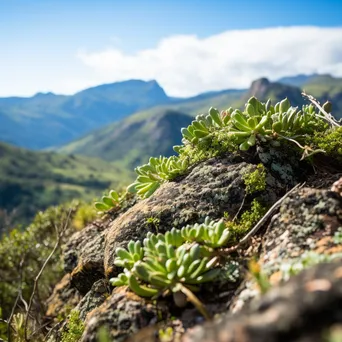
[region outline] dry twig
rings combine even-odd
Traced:
[[[237,250],[248,241],[251,237],[255,235],[258,231],[280,206],[283,201],[291,194],[297,189],[301,188],[306,184],[304,183],[300,184],[298,184],[295,186],[290,190],[271,207],[267,212],[250,231],[234,246],[227,248],[219,249],[218,252],[220,254],[228,254],[233,252]]]
[[[318,115],[318,116],[324,119],[329,122],[332,126],[340,127],[340,125],[331,114],[327,113],[322,107],[317,99],[316,99],[311,95],[306,94],[303,90],[302,95],[302,96],[306,98],[314,105],[318,108],[323,115],[324,116]]]

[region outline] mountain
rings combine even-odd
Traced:
[[[67,145],[59,150],[61,153],[77,153],[89,156],[96,156],[111,161],[118,161],[131,169],[140,164],[147,162],[149,156],[157,156],[162,155],[169,156],[173,154],[172,146],[181,143],[181,135],[180,128],[188,126],[192,120],[191,116],[171,109],[157,109],[137,113],[117,123],[109,125]]]
[[[4,210],[11,214],[14,209],[15,223],[26,222],[38,211],[52,205],[65,202],[74,198],[79,198],[91,200],[100,196],[102,192],[110,187],[116,188],[127,184],[133,179],[133,175],[121,167],[99,159],[75,155],[61,155],[54,152],[41,152],[31,151],[6,144],[0,142],[0,217]]]
[[[221,110],[231,107],[242,108],[247,100],[252,96],[256,96],[260,100],[265,101],[270,98],[274,104],[287,97],[294,106],[301,106],[308,102],[302,97],[300,88],[278,82],[271,82],[265,78],[261,78],[253,82],[248,90],[229,90],[204,94],[188,99],[179,100],[171,104],[155,107],[144,111],[138,112],[123,120],[95,131],[58,149],[61,153],[77,153],[89,156],[96,156],[106,160],[120,163],[126,167],[131,168],[146,162],[149,156],[170,155],[174,153],[168,146],[180,144],[181,140],[180,128],[187,126],[191,122],[191,118],[200,113],[206,113],[212,105]],[[310,88],[310,92],[324,102],[330,97],[333,101],[335,117],[342,117],[342,83],[339,79],[311,76],[304,85]]]
[[[247,92],[243,97],[244,103],[252,96],[256,97],[262,101],[266,101],[270,99],[275,103],[284,98],[287,97],[290,101],[292,105],[297,106],[304,104],[304,100],[301,94],[301,90],[299,88],[277,82],[271,82],[266,78],[260,78],[260,79],[253,81],[250,88]]]
[[[300,83],[299,87],[308,94],[312,95],[323,103],[328,100],[333,104],[333,109],[332,114],[337,118],[342,118],[342,78],[334,77],[328,74],[322,75],[314,74],[309,76],[303,77],[303,75],[297,76],[298,80],[300,79]],[[296,79],[296,76],[291,79]]]
[[[211,105],[224,110],[227,106],[241,107],[249,96],[253,94],[264,100],[270,97],[274,100],[278,100],[286,96],[296,105],[300,105],[304,102],[300,93],[302,88],[322,101],[331,100],[334,105],[334,113],[336,117],[342,117],[342,79],[333,77],[329,75],[313,75],[299,75],[280,79],[278,82],[270,82],[266,79],[255,80],[249,90],[237,90],[231,89],[219,91],[208,92],[189,98],[176,98],[168,97],[156,81],[150,81],[132,80],[102,85],[84,90],[71,96],[59,95],[51,93],[39,93],[29,98],[12,97],[8,98],[0,98],[0,140],[31,149],[43,149],[62,146],[72,141],[77,140],[94,131],[125,118],[130,115],[156,109],[162,111],[168,109],[174,110],[194,116],[199,113],[207,111]]]
[[[319,75],[317,74],[306,75],[304,74],[298,74],[300,75],[285,77],[281,78],[276,82],[284,84],[301,88],[303,85],[304,84],[308,82],[313,78]]]
[[[206,113],[211,105],[214,104],[220,108],[227,108],[230,104],[240,103],[241,95],[245,92],[241,90],[225,90],[218,92],[213,92],[199,95],[191,98],[174,100],[174,103],[155,107],[142,111],[136,113],[120,121],[94,131],[56,150],[62,153],[76,153],[89,156],[94,156],[102,158],[109,161],[114,161],[120,163],[130,169],[147,161],[149,156],[157,156],[161,155],[168,156],[172,155],[174,152],[170,146],[181,144],[181,128],[188,126],[191,122],[193,117],[199,113]]]
[[[168,103],[172,101],[156,81],[129,80],[115,83],[102,85],[84,90],[71,96],[57,95],[50,93],[39,93],[29,98],[12,97],[6,98],[0,98],[0,140],[20,146],[32,149],[41,149],[61,145],[97,128],[125,117],[135,112],[161,104]]]

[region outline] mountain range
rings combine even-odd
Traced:
[[[207,96],[199,96],[185,101],[172,103],[137,112],[122,120],[95,131],[62,147],[58,150],[63,153],[76,153],[91,156],[95,156],[122,164],[123,166],[131,168],[147,161],[148,156],[169,155],[173,152],[167,146],[180,144],[180,128],[188,125],[196,114],[207,112],[211,105],[221,110],[230,107],[242,108],[248,97],[254,96],[265,101],[270,98],[275,102],[287,97],[294,106],[301,106],[306,102],[301,94],[303,89],[323,101],[330,99],[334,106],[334,112],[337,117],[342,117],[342,79],[333,78],[325,75],[321,76],[313,75],[313,76],[287,78],[285,83],[271,82],[264,77],[253,82],[248,90],[238,91],[234,90],[217,93],[212,93]],[[297,84],[300,78],[303,82],[301,88],[291,85],[291,81]]]
[[[329,75],[299,75],[281,79],[277,82],[268,84],[265,79],[254,82],[250,88],[241,90],[231,89],[219,91],[208,92],[189,98],[177,98],[169,97],[156,81],[131,80],[93,87],[69,96],[50,93],[39,93],[29,98],[17,97],[0,98],[0,140],[15,145],[31,149],[44,149],[54,147],[60,147],[80,138],[101,128],[108,130],[107,125],[121,120],[136,113],[140,114],[150,110],[155,111],[159,106],[160,111],[171,109],[193,116],[200,112],[206,111],[211,105],[221,109],[231,105],[242,105],[247,96],[253,92],[262,97],[271,97],[278,99],[287,96],[292,98],[294,104],[302,103],[301,89],[305,89],[309,93],[321,99],[330,99],[334,103],[337,117],[342,117],[342,79],[333,77]]]
[[[104,190],[128,184],[134,177],[132,171],[135,166],[147,162],[149,156],[169,155],[173,154],[171,146],[180,144],[181,140],[180,128],[189,125],[195,115],[207,112],[211,105],[221,110],[230,107],[242,108],[247,99],[253,95],[264,101],[270,98],[275,102],[288,97],[293,105],[303,105],[304,100],[301,94],[302,89],[316,97],[321,101],[331,100],[333,104],[333,114],[338,118],[342,118],[342,78],[335,78],[329,75],[300,75],[271,82],[265,78],[254,80],[249,89],[241,90],[235,89],[204,93],[193,97],[184,99],[168,97],[157,82],[133,80],[90,88],[71,96],[49,94],[37,94],[30,98],[13,97],[0,99],[0,140],[7,143],[0,143],[0,222],[2,209],[8,212],[16,210],[19,222],[29,218],[39,209],[74,198],[89,199],[100,196]],[[48,151],[31,151],[27,149],[49,149]]]
[[[0,140],[20,146],[32,149],[42,149],[54,145],[60,145],[101,126],[118,120],[134,112],[160,104],[172,101],[155,81],[146,82],[138,80],[128,81],[102,85],[84,90],[71,96],[57,95],[50,93],[39,93],[29,98],[12,97],[6,98],[0,98]]]

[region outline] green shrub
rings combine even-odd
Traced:
[[[61,230],[65,223],[67,227],[62,239],[61,244],[67,241],[72,234],[81,228],[80,223],[80,218],[76,215],[89,207],[87,204],[72,203],[48,208],[46,211],[37,213],[33,221],[25,230],[13,229],[7,234],[3,236],[0,242],[0,273],[1,277],[0,288],[0,304],[3,319],[8,319],[17,295],[20,283],[23,298],[28,302],[33,289],[34,280],[43,264],[52,250],[56,242],[56,227]],[[38,286],[39,294],[35,299],[37,303],[36,307],[44,308],[44,303],[51,293],[54,286],[61,278],[64,274],[60,248],[59,247],[50,260],[48,265],[40,277]],[[43,312],[31,312],[37,317],[46,314]],[[83,217],[82,221],[85,222],[84,214],[78,214]],[[3,334],[0,338],[6,338]]]

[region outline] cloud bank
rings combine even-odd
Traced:
[[[102,51],[79,51],[77,57],[88,69],[90,76],[85,83],[98,84],[125,80],[133,78],[147,80],[156,79],[170,96],[189,96],[211,90],[218,90],[230,88],[247,88],[254,79],[265,76],[273,80],[289,75],[319,73],[330,73],[335,76],[342,76],[342,28],[302,27],[284,27],[260,29],[229,31],[202,39],[192,35],[171,36],[160,41],[155,48],[138,51],[134,54],[127,54],[116,48],[108,48]]]

